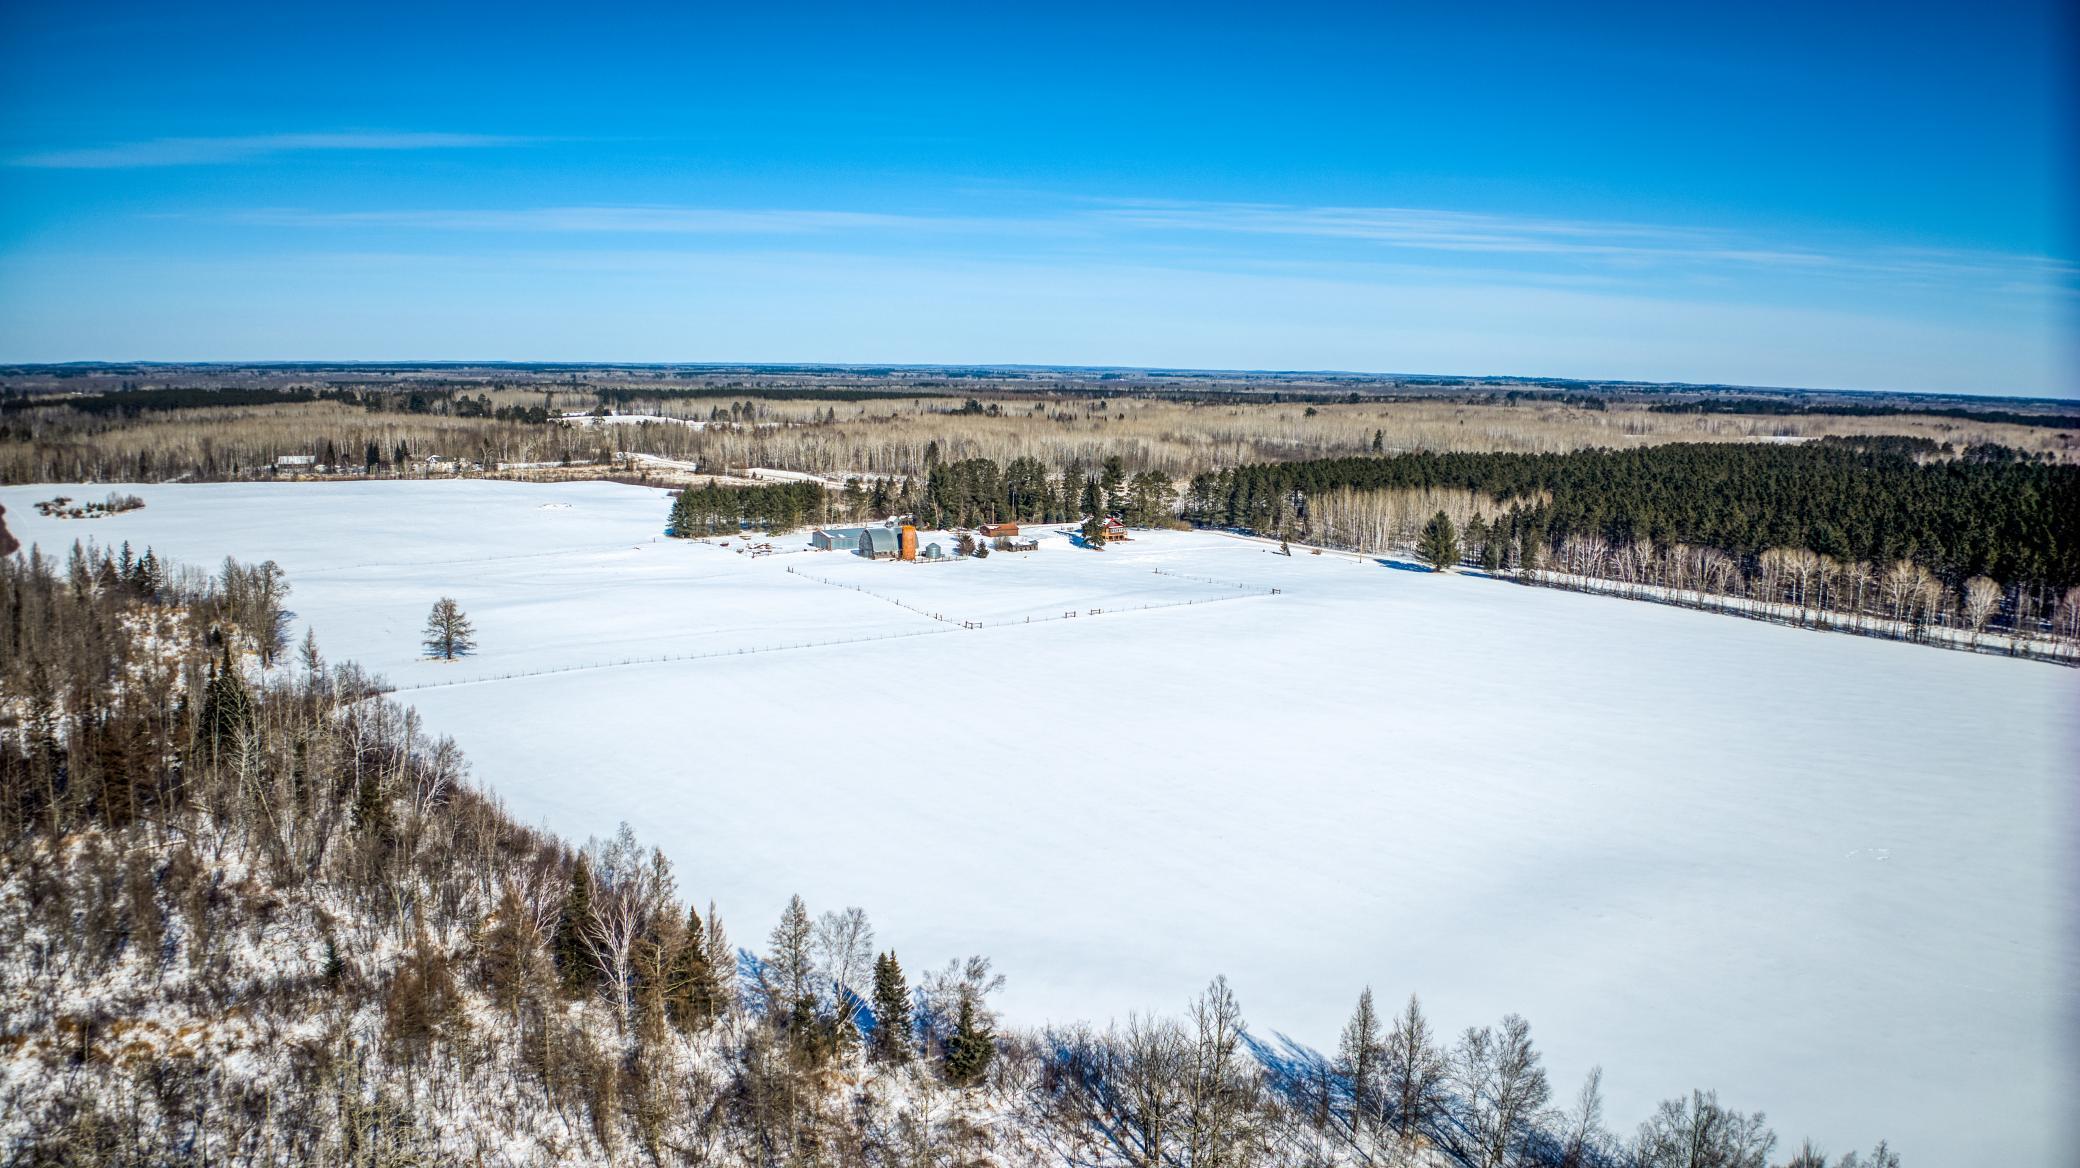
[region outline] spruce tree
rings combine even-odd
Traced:
[[[730,942],[715,903],[711,900],[707,917],[704,950],[708,966],[715,980],[714,1008],[718,1016],[734,1010],[737,1005],[737,990],[740,977],[737,952]]]
[[[945,1042],[944,1066],[948,1080],[956,1086],[968,1087],[980,1083],[986,1073],[994,1051],[994,1037],[976,1015],[973,1000],[963,996],[954,1033]]]
[[[1480,559],[1483,569],[1490,572],[1499,572],[1504,566],[1505,541],[1500,524],[1489,527],[1488,537],[1483,544]]]
[[[163,586],[163,569],[152,548],[148,546],[144,554],[138,561],[133,586],[139,596],[147,600],[156,601]]]
[[[913,1057],[915,1044],[910,990],[893,951],[876,957],[872,1006],[875,1022],[873,1053],[876,1060],[893,1065],[904,1065]]]
[[[1109,513],[1117,514],[1123,509],[1124,501],[1122,491],[1127,479],[1122,460],[1117,456],[1107,456],[1102,465],[1100,483],[1104,505]]]
[[[222,760],[252,728],[254,715],[252,697],[239,674],[227,643],[222,650],[220,663],[214,665],[206,688],[200,729],[205,756],[213,763]]]
[[[683,1032],[695,1032],[705,1027],[718,1013],[718,989],[707,951],[702,922],[696,910],[689,905],[686,922],[668,973],[667,1013],[673,1024]]]
[[[1437,572],[1447,571],[1458,563],[1460,555],[1457,533],[1449,516],[1440,509],[1423,528],[1417,546],[1417,556]]]
[[[573,864],[571,885],[563,906],[552,942],[552,956],[564,991],[571,997],[582,997],[596,982],[598,973],[586,935],[591,915],[592,878],[588,859],[582,853]]]
[[[1094,550],[1103,550],[1105,546],[1105,524],[1102,518],[1094,514],[1083,523],[1081,534],[1087,546]]]
[[[355,801],[352,808],[353,823],[356,830],[366,836],[387,842],[394,835],[389,802],[382,787],[379,769],[372,768],[364,774],[355,793]]]

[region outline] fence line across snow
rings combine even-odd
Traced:
[[[620,667],[713,659],[938,635],[964,629],[1013,626],[1111,614],[1207,604],[1280,594],[1280,589],[1256,587],[1156,570],[1158,573],[1238,589],[1239,595],[1160,601],[1115,608],[1096,607],[1085,610],[993,622],[960,620],[924,610],[901,600],[855,585],[818,577],[789,566],[785,571],[816,583],[856,591],[938,621],[948,627],[684,653],[624,658],[611,661],[516,671],[452,680],[425,682],[387,687],[383,692],[396,693],[479,684]]]
[[[1263,588],[1155,569],[1155,573],[1240,590],[1240,595],[1161,601],[1111,608],[1096,607],[1081,611],[1066,611],[1058,615],[1033,616],[992,622],[951,618],[941,613],[931,612],[897,598],[857,585],[814,575],[789,566],[787,571],[806,580],[863,594],[937,621],[955,624],[965,629],[1012,626],[1098,615],[1207,604],[1259,596],[1271,596],[1281,594],[1278,588]]]
[[[445,681],[438,681],[386,687],[382,692],[391,693],[450,687],[628,666],[721,658],[935,635],[953,631],[949,629],[922,629],[906,631],[696,652],[625,658],[612,661],[524,670]]]

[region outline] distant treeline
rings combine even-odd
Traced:
[[[19,396],[0,399],[0,410],[16,411],[40,407],[60,406],[93,415],[118,416],[183,409],[244,407],[329,400],[355,403],[355,396],[347,391],[331,390],[248,388],[163,388],[113,392],[79,397]]]
[[[79,397],[24,395],[0,398],[0,412],[16,412],[45,407],[62,407],[98,417],[131,417],[148,413],[193,409],[219,409],[328,401],[376,412],[426,414],[543,423],[549,419],[548,411],[540,406],[494,407],[486,394],[474,398],[449,391],[423,389],[364,391],[346,389],[169,387],[153,389],[124,390]]]
[[[820,401],[856,402],[943,396],[925,387],[904,387],[881,390],[826,388],[767,387],[745,384],[718,384],[688,387],[588,387],[603,404],[623,405],[640,400],[677,400],[727,398],[751,398],[778,401]]]
[[[1489,521],[1511,540],[1556,547],[1572,535],[1595,536],[1616,547],[1638,543],[1711,547],[1747,559],[1770,549],[1796,548],[1843,560],[1919,562],[1952,586],[1974,576],[2061,590],[2080,583],[2080,467],[2013,461],[1917,461],[1891,443],[1858,441],[1798,445],[1676,444],[1621,451],[1591,450],[1568,454],[1426,453],[1250,465],[1198,475],[1187,494],[1186,518],[1201,523],[1276,533],[1303,521],[1310,499],[1342,490],[1371,491],[1454,488],[1475,492],[1497,502]]]
[[[1658,403],[1648,407],[1653,412],[1671,414],[1706,414],[1873,417],[1906,415],[1952,418],[1985,424],[2009,424],[2064,429],[2080,429],[2080,414],[2048,414],[1999,409],[1982,410],[1959,407],[1917,407],[1902,404],[1874,405],[1843,403],[1798,403],[1762,398],[1713,398],[1693,401]]]

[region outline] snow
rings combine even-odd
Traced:
[[[601,416],[584,413],[567,414],[560,415],[560,420],[580,426],[627,425],[661,424],[666,425],[683,425],[695,429],[705,429],[707,424],[705,420],[650,414],[616,414]]]
[[[1146,533],[1097,553],[1043,530],[1040,552],[934,565],[871,562],[841,553],[740,554],[742,545],[663,540],[664,491],[600,483],[458,482],[137,486],[148,507],[81,526],[34,515],[49,486],[0,489],[15,533],[53,553],[86,536],[196,563],[275,558],[326,652],[386,674],[519,816],[580,839],[627,822],[673,857],[685,893],[718,900],[738,942],[757,946],[791,892],[818,910],[863,904],[912,971],[980,951],[1011,976],[1002,1003],[1012,1022],[1124,1019],[1129,1010],[1176,1010],[1216,972],[1229,975],[1256,1029],[1327,1048],[1363,984],[1394,1004],[1414,989],[1445,1033],[1514,1011],[1529,1018],[1564,1098],[1592,1062],[1605,1065],[1610,1119],[1627,1131],[1660,1099],[1700,1086],[1838,1152],[1889,1138],[1912,1165],[2057,1162],[2075,1089],[2068,1043],[2080,896],[2075,725],[2080,673],[2050,665],[1786,628],[1652,604],[1409,571],[1346,556],[1276,556],[1259,543],[1200,533]],[[456,664],[418,660],[419,627],[437,596],[454,595],[477,623],[482,652]]]

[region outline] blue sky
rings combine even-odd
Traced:
[[[2057,5],[1366,5],[670,6],[94,5],[20,2],[0,14],[0,360],[296,358],[1004,362],[1530,374],[2077,396],[2070,80]]]

